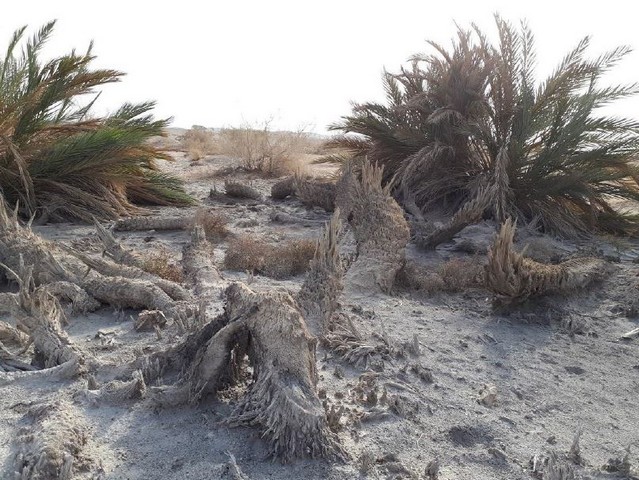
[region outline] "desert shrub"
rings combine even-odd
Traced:
[[[238,160],[240,167],[249,171],[256,171],[271,176],[281,176],[293,173],[301,168],[303,159],[306,154],[313,151],[314,143],[309,139],[309,135],[303,131],[292,132],[286,131],[273,131],[268,121],[263,123],[261,127],[255,127],[249,124],[245,124],[237,128],[224,128],[219,135],[219,147],[220,153]]]
[[[586,58],[588,38],[579,42],[574,50],[568,53],[552,74],[543,81],[536,80],[534,73],[535,58],[533,35],[524,23],[520,31],[497,16],[498,43],[494,46],[480,30],[459,31],[451,50],[431,42],[434,52],[429,55],[416,55],[409,66],[395,74],[386,73],[384,78],[387,100],[386,104],[368,103],[355,105],[351,114],[332,127],[346,135],[335,140],[333,144],[384,166],[384,183],[391,183],[398,200],[415,202],[421,209],[442,208],[453,211],[485,189],[489,189],[492,197],[486,212],[499,221],[512,217],[528,222],[536,217],[541,230],[571,237],[593,230],[632,233],[638,225],[639,218],[615,208],[615,199],[639,200],[638,170],[633,161],[639,152],[639,121],[602,115],[598,108],[636,93],[637,86],[601,86],[600,78],[628,53],[629,49],[620,47],[593,59]]]
[[[29,41],[23,41],[25,27],[15,31],[0,65],[0,189],[8,205],[18,205],[22,217],[43,216],[51,220],[76,219],[91,221],[93,217],[107,220],[139,211],[135,204],[184,205],[192,203],[193,199],[186,194],[177,178],[159,171],[155,160],[171,158],[146,140],[163,134],[167,120],[154,120],[150,113],[154,103],[125,104],[113,114],[105,117],[91,116],[92,101],[82,101],[81,96],[95,93],[95,88],[119,80],[123,74],[119,71],[90,68],[94,57],[90,48],[83,54],[71,53],[43,62],[40,56],[41,49],[52,33],[54,21],[43,26]]]
[[[445,290],[445,285],[441,276],[429,268],[415,264],[411,262],[407,262],[398,272],[395,278],[395,286],[404,289],[418,291],[429,294],[440,292]]]
[[[316,245],[314,241],[305,239],[297,239],[284,241],[274,245],[248,235],[242,235],[230,240],[225,256],[224,263],[225,268],[229,270],[245,271],[262,274],[274,278],[284,278],[300,274],[308,270],[310,261],[314,256]]]
[[[202,159],[207,155],[211,155],[217,153],[217,144],[214,132],[205,128],[205,127],[194,125],[192,128],[179,137],[180,143],[182,150],[186,152],[192,160],[197,161]]]
[[[231,233],[228,229],[228,218],[223,214],[208,210],[204,208],[199,208],[195,214],[193,222],[194,226],[198,225],[203,227],[207,239],[213,242],[217,242],[227,237]]]
[[[163,247],[144,254],[142,268],[146,271],[154,274],[160,277],[174,282],[181,283],[184,279],[183,269],[179,263],[175,261],[174,255],[165,247]]]

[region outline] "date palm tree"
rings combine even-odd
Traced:
[[[620,47],[593,59],[585,57],[590,40],[586,37],[566,56],[552,74],[542,82],[535,79],[534,36],[524,23],[519,30],[496,16],[498,41],[493,45],[477,26],[469,31],[459,30],[451,51],[433,43],[434,53],[412,58],[412,68],[385,75],[387,104],[368,103],[354,106],[353,113],[332,127],[345,135],[334,142],[357,156],[365,156],[385,167],[385,181],[392,183],[395,194],[401,201],[414,201],[423,211],[438,206],[453,212],[479,195],[490,193],[485,213],[500,221],[510,217],[527,222],[535,220],[542,230],[566,236],[574,236],[593,231],[635,232],[639,221],[636,215],[622,211],[617,201],[639,201],[639,171],[635,164],[639,151],[639,121],[601,114],[601,107],[637,93],[637,85],[601,86],[601,77],[631,51],[626,47]]]
[[[120,80],[123,74],[114,70],[89,68],[94,58],[90,45],[85,54],[71,53],[43,62],[40,57],[42,48],[51,35],[56,22],[50,22],[25,41],[25,26],[16,31],[9,43],[5,57],[0,62],[0,191],[11,206],[17,205],[22,217],[43,216],[52,220],[71,219],[90,221],[92,217],[113,218],[140,210],[137,204],[183,205],[194,202],[184,191],[179,180],[158,170],[156,160],[170,158],[147,142],[153,136],[162,135],[167,120],[155,120],[150,113],[154,106],[152,102],[124,105],[112,115],[101,117],[92,116],[91,110],[97,96],[83,102],[97,87]]]

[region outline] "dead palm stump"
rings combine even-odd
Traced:
[[[403,266],[405,259],[405,248],[409,240],[410,232],[401,208],[389,193],[388,188],[382,188],[382,169],[366,163],[362,166],[361,180],[353,179],[348,197],[348,205],[345,209],[350,210],[349,221],[353,231],[357,245],[357,257],[345,276],[346,289],[365,291],[379,291],[387,293],[391,290],[396,274]]]
[[[181,347],[170,354],[174,367],[180,368],[180,360],[189,360],[186,374],[176,385],[152,389],[151,396],[158,404],[171,405],[198,401],[237,381],[237,368],[246,354],[254,370],[252,382],[227,421],[231,425],[257,426],[269,444],[272,453],[286,462],[298,457],[313,457],[344,458],[345,454],[328,425],[325,411],[316,393],[317,376],[315,352],[316,340],[309,332],[296,302],[290,295],[280,292],[255,292],[241,283],[235,283],[226,289],[225,313],[203,328],[207,335],[192,334]]]

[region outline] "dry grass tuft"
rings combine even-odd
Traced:
[[[187,153],[192,160],[197,161],[202,159],[207,155],[211,155],[217,153],[217,144],[215,135],[212,131],[200,126],[193,126],[192,128],[179,137],[180,145],[183,151]]]
[[[287,240],[274,245],[260,239],[259,240],[247,235],[243,235],[230,240],[224,260],[224,267],[229,270],[247,271],[275,278],[285,278],[303,273],[308,270],[310,262],[314,255],[316,247],[316,242],[306,239]]]
[[[143,258],[141,268],[148,272],[156,275],[161,278],[178,283],[184,282],[184,274],[181,265],[175,261],[174,255],[165,247],[163,246],[156,250],[146,253]]]
[[[219,135],[219,149],[221,154],[237,159],[244,170],[259,172],[269,176],[281,176],[294,173],[300,169],[304,157],[317,149],[317,144],[303,129],[296,132],[280,131],[271,131],[270,122],[266,121],[259,126],[245,124],[236,128],[227,128],[222,130]]]
[[[484,264],[480,258],[475,257],[471,259],[454,258],[442,264],[437,271],[442,280],[446,291],[453,292],[459,292],[471,288],[477,288],[481,287],[485,284],[484,277]]]
[[[428,294],[440,292],[456,293],[472,288],[481,288],[485,285],[484,276],[484,265],[479,256],[471,259],[455,258],[441,264],[438,268],[434,269],[408,262],[404,266],[398,273],[396,279],[396,285],[411,290],[416,290]]]
[[[230,232],[228,228],[228,217],[223,214],[208,210],[204,208],[199,208],[196,212],[193,221],[193,226],[201,226],[204,230],[207,240],[214,242],[218,242],[223,239],[229,236]]]

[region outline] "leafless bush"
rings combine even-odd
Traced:
[[[314,254],[316,245],[314,241],[305,239],[290,240],[281,242],[276,245],[270,244],[261,239],[256,239],[248,235],[243,235],[231,240],[227,249],[224,262],[225,268],[229,270],[246,271],[258,273],[275,278],[284,278],[300,274],[306,271]]]
[[[196,211],[193,221],[193,226],[198,225],[202,226],[206,235],[206,238],[210,241],[217,242],[227,237],[231,233],[228,229],[228,218],[223,214],[208,210],[204,208],[201,208]]]
[[[212,131],[200,126],[193,126],[192,128],[179,137],[181,147],[189,156],[193,160],[197,161],[208,155],[217,153],[217,148],[215,135]]]
[[[219,148],[221,154],[237,159],[241,167],[250,171],[257,171],[270,176],[280,176],[293,173],[300,169],[302,160],[305,155],[313,151],[314,143],[306,132],[299,130],[295,132],[272,131],[270,127],[270,121],[266,121],[258,127],[246,123],[239,127],[222,129],[219,136]]]

